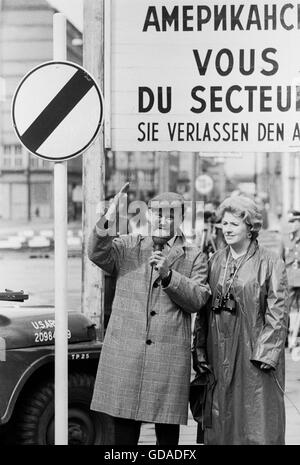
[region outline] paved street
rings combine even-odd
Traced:
[[[53,254],[49,254],[49,258],[40,258],[30,259],[28,253],[15,253],[2,251],[0,254],[0,276],[1,288],[7,287],[16,290],[22,289],[30,294],[30,298],[26,305],[37,305],[54,304],[54,263]],[[300,445],[300,414],[291,403],[292,400],[300,412],[300,361],[296,362],[291,359],[290,353],[286,349],[286,392],[287,396],[285,400],[286,404],[287,425],[286,432],[286,444]],[[81,260],[78,258],[69,258],[68,263],[68,308],[73,309],[80,309],[81,265]],[[196,424],[190,415],[188,426],[181,427],[180,443],[184,445],[196,444]],[[153,425],[143,425],[140,444],[155,444],[155,437]],[[5,305],[5,302],[0,302],[0,305]]]
[[[0,251],[0,275],[1,289],[7,288],[14,290],[18,290],[22,289],[29,294],[29,300],[24,304],[29,305],[54,305],[54,262],[53,253],[49,254],[49,258],[28,258],[30,253]],[[68,258],[68,288],[67,303],[69,309],[80,309],[81,270],[81,262],[79,258]],[[5,302],[0,302],[0,304],[5,304]]]
[[[287,349],[286,354],[286,396],[285,400],[286,410],[286,445],[300,445],[300,361],[296,362],[292,361],[291,356]],[[188,426],[181,426],[180,443],[182,445],[195,445],[196,443],[197,425],[190,413],[189,417]],[[155,444],[155,434],[153,426],[144,424],[142,427],[142,432],[140,440],[140,444],[147,445],[151,445]],[[298,410],[291,404],[291,400],[295,404]]]

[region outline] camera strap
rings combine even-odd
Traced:
[[[234,272],[231,278],[228,286],[226,290],[226,286],[225,282],[227,274],[231,252],[229,251],[226,262],[225,271],[223,278],[222,285],[222,293],[224,296],[228,295],[233,284],[235,278],[238,271],[241,267],[246,261],[249,255],[250,248],[251,246],[251,241],[245,254],[242,259],[235,268]],[[223,292],[223,289],[225,289],[225,292]]]

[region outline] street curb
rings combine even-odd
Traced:
[[[0,234],[0,252],[3,251],[28,251],[35,250],[50,251],[54,250],[54,231],[51,229],[40,230],[28,229],[26,230],[20,231],[16,234]],[[75,229],[68,229],[67,234],[67,244],[68,250],[72,250],[81,251],[82,243],[82,233],[81,229],[73,230]]]

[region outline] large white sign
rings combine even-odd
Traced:
[[[207,2],[180,0],[112,0],[111,17],[111,149],[119,150],[239,151],[300,151],[300,145],[300,59],[300,5],[293,1],[256,2],[228,2],[217,0]]]

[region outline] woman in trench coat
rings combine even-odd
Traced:
[[[286,272],[282,259],[274,253],[258,245],[257,238],[262,222],[261,214],[254,201],[246,197],[236,196],[225,200],[219,208],[224,235],[227,245],[224,249],[217,251],[211,258],[209,265],[209,282],[212,292],[212,297],[205,311],[197,314],[195,325],[194,350],[198,358],[193,368],[202,367],[205,356],[216,380],[211,396],[207,396],[204,420],[204,443],[224,445],[257,445],[284,444],[285,428],[284,388],[285,358],[284,350],[287,331],[288,301]]]

